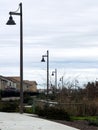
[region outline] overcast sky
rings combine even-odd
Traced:
[[[0,0],[0,75],[7,76],[19,76],[19,58],[20,40],[19,42],[20,35],[19,24],[20,26],[19,16],[13,16],[16,22],[16,26],[7,26],[6,23],[9,17],[9,11],[15,11],[19,8],[19,3],[22,2],[23,6],[23,28],[24,58],[24,79],[32,80],[36,80],[38,84],[43,84],[46,80],[46,63],[40,63],[42,55],[45,55],[47,50],[49,50],[49,59],[50,75],[51,75],[52,71],[56,68],[58,72],[58,83],[60,77],[63,76],[65,81],[68,79],[72,80],[78,78],[79,82],[94,81],[98,78],[98,20],[98,0],[58,0],[21,0],[23,1],[15,0]],[[51,80],[55,78],[50,76]]]

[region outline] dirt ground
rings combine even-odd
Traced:
[[[56,122],[64,124],[70,126],[77,128],[81,130],[98,130],[98,127],[94,126],[92,126],[88,125],[88,122],[86,121],[71,121],[73,122],[67,121],[56,121]]]

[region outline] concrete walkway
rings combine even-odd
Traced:
[[[78,129],[71,127],[61,124],[50,121],[47,120],[34,117],[30,117],[32,116],[26,114],[12,113],[6,113],[0,112],[0,130],[78,130]]]

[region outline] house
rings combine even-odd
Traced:
[[[12,91],[10,90],[16,91],[20,91],[20,77],[8,77],[0,76],[0,90],[5,90]],[[36,81],[23,80],[23,91],[26,92],[24,91],[29,92],[37,92],[37,85]]]

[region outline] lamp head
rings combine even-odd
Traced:
[[[52,76],[54,76],[54,73],[52,71]]]
[[[45,62],[45,60],[43,56],[42,55],[42,59],[41,62]]]
[[[9,19],[6,24],[9,25],[16,25],[15,21],[14,21],[12,16],[10,15]]]

